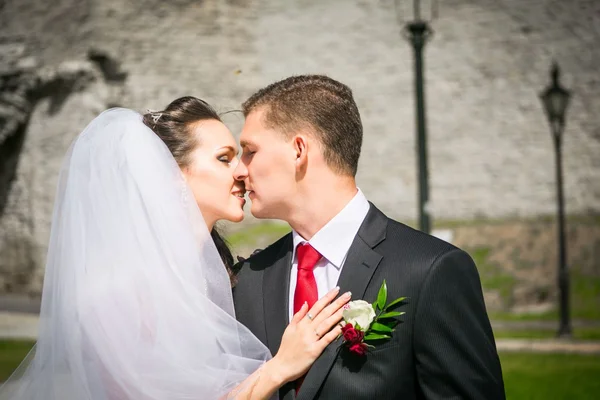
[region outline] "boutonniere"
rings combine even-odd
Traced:
[[[351,353],[362,356],[366,355],[368,349],[376,347],[366,342],[389,339],[395,327],[399,321],[396,318],[406,313],[389,310],[407,298],[402,296],[386,305],[387,299],[387,286],[384,280],[377,296],[377,301],[371,304],[363,300],[352,301],[344,306],[343,315],[343,320],[342,335],[344,339],[343,343]]]

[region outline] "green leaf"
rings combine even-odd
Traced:
[[[384,321],[384,324],[389,327],[393,329],[395,329],[400,322],[401,321],[399,321],[395,319],[388,319]]]
[[[379,319],[391,318],[400,316],[404,314],[405,314],[405,312],[401,312],[391,311],[393,312],[388,312],[380,315],[378,318]]]
[[[385,306],[387,299],[387,288],[386,281],[384,280],[379,291],[377,299],[377,304],[380,310],[383,310]]]
[[[401,297],[393,301],[385,307],[385,311],[386,310],[395,305],[407,299],[407,297]]]
[[[371,325],[371,330],[381,332],[392,332],[393,330],[392,328],[388,326],[381,323],[375,323]]]
[[[387,339],[391,338],[389,335],[379,334],[372,333],[367,335],[364,338],[364,340],[374,340]]]

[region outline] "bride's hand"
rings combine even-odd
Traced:
[[[279,350],[273,359],[284,382],[294,381],[306,373],[314,362],[331,342],[336,339],[341,332],[340,322],[342,318],[343,306],[351,299],[351,293],[347,292],[334,301],[333,301],[339,292],[339,288],[335,288],[316,302],[309,311],[306,302],[295,315],[283,334],[282,340]]]

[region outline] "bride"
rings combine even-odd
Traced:
[[[279,387],[304,375],[315,360],[340,332],[341,307],[350,299],[349,293],[337,298],[339,288],[322,297],[309,311],[306,303],[286,329],[279,352],[272,357],[267,348],[235,319],[231,291],[235,277],[231,253],[214,226],[221,219],[239,222],[243,219],[244,187],[231,175],[237,163],[237,145],[218,115],[206,102],[193,97],[184,97],[174,101],[163,111],[142,115],[126,109],[110,109],[94,119],[75,140],[68,152],[59,177],[43,289],[38,342],[26,359],[0,391],[0,399],[69,400],[263,399],[275,397]]]

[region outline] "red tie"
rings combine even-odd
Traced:
[[[297,249],[298,268],[297,275],[297,282],[294,297],[294,314],[298,312],[304,303],[307,302],[310,309],[318,299],[318,293],[317,286],[313,271],[315,266],[322,257],[310,244],[306,243],[304,244],[300,244]]]
[[[310,309],[318,299],[318,291],[316,282],[313,271],[315,266],[322,256],[308,243],[304,243],[299,245],[297,249],[298,264],[297,281],[294,297],[294,314],[300,310],[305,301]],[[304,377],[300,377],[296,382],[296,394],[300,390]]]

